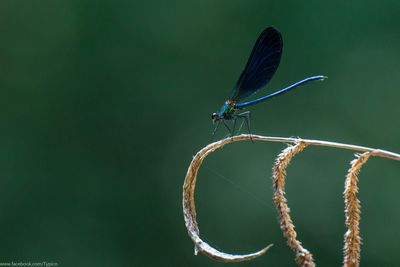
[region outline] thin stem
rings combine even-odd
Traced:
[[[308,145],[323,146],[328,147],[332,147],[363,152],[370,152],[371,155],[400,161],[400,154],[380,149],[377,149],[368,147],[342,143],[326,141],[310,139],[295,138],[285,137],[273,137],[267,136],[253,135],[244,134],[232,137],[229,141],[225,139],[221,140],[224,144],[237,141],[244,140],[250,140],[250,139],[262,141],[283,142],[289,143],[304,142]]]

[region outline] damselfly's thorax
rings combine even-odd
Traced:
[[[211,117],[214,123],[215,122],[222,120],[229,120],[233,119],[233,116],[235,112],[238,108],[236,107],[236,103],[235,101],[227,100],[222,106],[219,112],[217,112],[213,113]]]

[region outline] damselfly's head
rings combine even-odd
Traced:
[[[211,118],[213,122],[214,123],[215,123],[223,119],[223,115],[218,114],[220,113],[215,112],[213,114],[212,112]]]

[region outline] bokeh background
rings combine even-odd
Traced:
[[[258,34],[267,26],[274,25],[283,33],[284,51],[280,67],[269,85],[257,95],[279,89],[307,76],[321,74],[330,76],[327,81],[308,85],[286,95],[251,108],[253,133],[276,136],[296,136],[357,144],[399,152],[400,42],[400,1],[393,1],[193,1],[34,1],[2,0],[0,7],[0,262],[33,261],[57,262],[61,266],[225,266],[202,255],[194,256],[192,243],[185,229],[181,207],[182,184],[188,166],[194,154],[210,141],[212,126],[210,115],[224,102],[245,64]],[[249,253],[271,243],[275,244],[268,254],[251,262],[229,265],[234,266],[295,266],[293,253],[286,245],[276,220],[277,214],[272,202],[271,171],[273,160],[285,144],[244,142],[230,145],[208,157],[199,175],[196,195],[199,225],[202,237],[221,250],[232,253]],[[296,157],[288,171],[287,196],[299,237],[320,266],[341,266],[343,240],[345,230],[342,194],[345,175],[354,152],[312,147]],[[400,229],[399,162],[373,157],[363,169],[360,178],[360,198],[362,202],[362,266],[399,266]],[[217,139],[227,134],[222,128]]]

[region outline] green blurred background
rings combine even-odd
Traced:
[[[280,67],[267,89],[262,90],[259,95],[278,89],[311,75],[322,74],[330,76],[324,83],[314,83],[272,101],[252,107],[252,131],[256,134],[279,136],[296,136],[365,145],[399,152],[398,100],[400,96],[400,3],[396,1],[192,1],[32,1],[2,0],[0,6],[0,261],[39,261],[58,262],[60,266],[224,266],[202,255],[194,256],[192,243],[185,229],[181,207],[182,183],[193,154],[209,142],[212,125],[210,116],[225,100],[245,64],[257,36],[267,26],[274,25],[283,33],[284,51]],[[293,253],[286,245],[276,220],[277,214],[272,202],[271,171],[273,160],[285,144],[243,142],[227,146],[208,157],[200,172],[196,194],[199,224],[202,236],[213,245],[229,253],[249,253],[271,243],[275,244],[268,254],[251,262],[234,264],[229,266],[295,266]],[[342,194],[344,178],[354,152],[311,147],[297,157],[288,170],[287,196],[300,240],[313,253],[318,266],[341,266],[343,235],[345,231]],[[360,198],[362,202],[362,266],[400,266],[399,194],[400,163],[373,157],[363,169],[360,178]],[[221,128],[218,139],[226,133]]]

